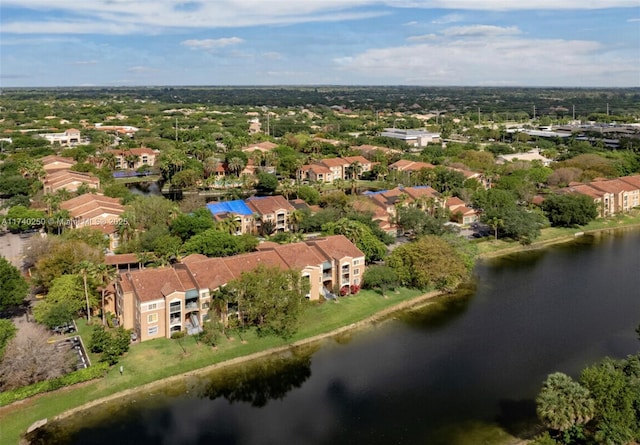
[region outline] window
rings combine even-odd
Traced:
[[[353,261],[353,265],[355,266],[360,264],[360,260],[358,259],[354,259]]]
[[[158,326],[148,327],[148,335],[151,336],[156,335],[158,332]]]
[[[359,285],[360,283],[360,279],[357,278],[353,280],[353,284],[355,285]]]
[[[359,269],[357,268],[355,268],[353,272],[354,275],[359,275],[360,273]]]
[[[147,318],[148,319],[148,323],[157,323],[158,319],[158,314],[156,313],[152,314],[149,314]]]
[[[153,304],[148,304],[147,306],[147,310],[156,310],[157,308],[157,304],[155,303],[151,303]]]

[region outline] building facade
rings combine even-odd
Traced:
[[[200,332],[203,323],[213,316],[225,318],[228,314],[228,308],[221,313],[212,313],[212,293],[233,280],[263,264],[273,267],[298,270],[309,285],[308,299],[314,300],[361,284],[365,269],[364,254],[344,236],[336,235],[285,245],[265,245],[256,252],[221,258],[208,258],[202,255],[190,255],[178,264],[168,267],[123,272],[116,284],[116,316],[124,328],[133,330],[141,341],[164,337],[170,338],[173,333],[183,331],[190,335]]]

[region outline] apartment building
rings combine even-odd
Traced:
[[[158,153],[150,148],[144,147],[125,149],[112,150],[108,150],[108,152],[113,154],[116,160],[115,169],[137,169],[143,166],[147,166],[151,167],[155,165],[156,159]]]
[[[329,158],[318,160],[311,164],[303,165],[297,172],[297,176],[299,180],[307,180],[313,182],[319,182],[330,183],[337,179],[350,179],[353,172],[351,171],[357,167],[357,175],[358,179],[364,172],[371,171],[373,164],[368,160],[362,156],[352,156],[354,157],[334,158]]]
[[[223,313],[210,314],[212,307],[211,294],[231,281],[240,277],[242,273],[253,270],[262,264],[283,269],[296,269],[309,283],[309,300],[316,300],[341,288],[360,285],[365,268],[363,253],[343,235],[337,235],[285,245],[265,245],[256,252],[221,258],[208,258],[202,255],[190,255],[181,262],[170,267],[139,270],[121,273],[121,278],[116,284],[116,314],[122,326],[135,332],[141,341],[165,337],[169,338],[173,333],[183,331],[190,335],[200,332],[202,324],[212,316],[225,318],[229,310],[223,309]]]
[[[59,170],[52,173],[47,173],[43,181],[43,190],[45,194],[50,194],[61,190],[65,190],[69,192],[75,192],[83,185],[91,189],[97,190],[100,186],[100,180],[91,174],[72,171],[70,170]]]
[[[632,175],[609,180],[598,180],[587,183],[573,183],[559,192],[564,193],[579,193],[591,197],[596,205],[598,210],[598,217],[605,217],[628,212],[634,208],[640,207],[640,175]]]
[[[124,208],[120,203],[119,199],[113,198],[98,194],[91,194],[87,193],[63,202],[60,205],[61,210],[67,210],[71,216],[71,219],[67,225],[70,229],[89,227],[99,230],[109,238],[109,249],[113,252],[119,245],[119,235],[117,230]]]
[[[75,129],[69,129],[61,133],[47,133],[39,134],[39,136],[47,140],[52,144],[58,144],[62,146],[73,146],[77,145],[81,143],[81,135],[79,130]]]
[[[54,173],[58,171],[64,170],[68,170],[77,163],[73,158],[69,158],[56,155],[49,155],[40,159],[40,163],[41,162],[46,173]]]
[[[289,217],[295,209],[283,196],[279,195],[274,196],[254,197],[250,198],[245,201],[246,205],[252,210],[256,216],[254,221],[255,231],[260,232],[264,223],[272,224],[273,232],[282,232],[289,231]]]

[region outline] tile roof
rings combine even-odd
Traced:
[[[630,184],[638,189],[640,189],[640,175],[632,175],[634,176],[630,176],[620,177],[619,179]]]
[[[137,254],[129,253],[127,254],[123,254],[105,255],[104,260],[105,265],[115,265],[136,264],[139,262]]]
[[[334,167],[341,167],[348,166],[350,163],[344,159],[340,158],[325,158],[327,159],[322,159],[317,161],[318,163],[323,165],[329,168]]]
[[[245,201],[248,207],[256,213],[263,215],[272,214],[279,210],[292,211],[296,209],[282,196],[278,194],[273,196],[255,197],[250,198]]]
[[[175,292],[182,292],[186,291],[183,285],[175,271],[172,267],[165,267],[154,269],[150,268],[126,273],[125,276],[129,279],[134,290],[141,302],[156,300]]]
[[[98,194],[91,194],[87,193],[63,202],[60,204],[60,208],[64,210],[68,210],[74,218],[80,218],[89,215],[98,216],[96,215],[105,213],[115,215],[121,215],[124,211],[124,206],[122,206],[117,198],[113,198]]]
[[[364,254],[352,243],[343,235],[332,235],[334,236],[329,236],[306,241],[306,243],[319,249],[320,253],[328,259],[341,259],[345,257],[357,258],[364,257]]]
[[[396,169],[400,171],[418,171],[425,168],[428,169],[432,169],[436,167],[429,163],[416,161],[404,160],[400,160],[388,166],[391,169]]]

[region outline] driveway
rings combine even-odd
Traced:
[[[23,251],[25,243],[32,236],[39,236],[37,232],[19,235],[17,234],[7,233],[0,235],[0,256],[2,256],[8,260],[16,267],[20,270],[22,270],[23,264]]]

